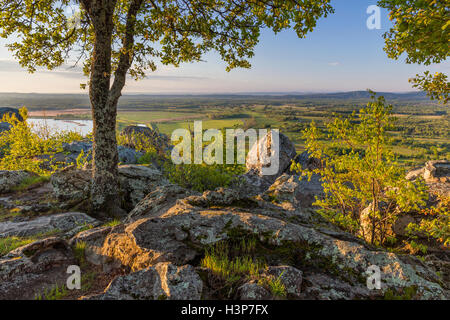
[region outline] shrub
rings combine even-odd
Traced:
[[[415,183],[404,179],[405,171],[398,164],[390,146],[388,131],[392,126],[394,120],[391,114],[392,106],[386,105],[384,97],[376,98],[373,94],[371,102],[357,114],[353,112],[351,116],[346,118],[335,116],[334,120],[327,124],[327,132],[322,132],[313,124],[303,133],[306,140],[306,147],[311,156],[318,159],[318,168],[311,170],[304,170],[297,164],[292,166],[310,179],[313,174],[319,174],[323,183],[325,195],[322,199],[316,198],[315,205],[319,207],[319,213],[332,222],[353,233],[360,235],[372,243],[383,244],[389,235],[391,227],[400,212],[413,210],[424,204],[425,192],[425,185],[420,182]],[[330,143],[324,143],[323,140],[330,140]]]
[[[33,126],[27,123],[27,110],[25,107],[18,110],[24,121],[19,121],[14,115],[10,116],[8,114],[4,115],[2,121],[10,123],[12,127],[11,129],[0,133],[0,151],[3,155],[0,159],[0,170],[26,170],[45,175],[56,169],[56,164],[49,169],[45,169],[42,165],[44,160],[37,157],[43,155],[51,155],[62,150],[62,143],[75,141],[84,138],[78,133],[73,131],[51,134],[49,130],[44,126],[39,127],[35,131]]]

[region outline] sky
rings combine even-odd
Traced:
[[[413,91],[408,79],[425,70],[447,72],[450,68],[449,61],[430,66],[411,65],[404,63],[404,57],[397,61],[388,59],[383,49],[384,43],[383,35],[391,26],[387,11],[381,10],[381,29],[368,29],[366,22],[370,15],[366,12],[369,5],[376,5],[376,0],[335,0],[331,2],[335,9],[335,13],[319,21],[315,30],[304,39],[299,39],[293,30],[287,30],[275,35],[269,30],[263,31],[258,45],[255,49],[255,56],[250,60],[252,69],[235,69],[230,72],[225,71],[226,65],[220,60],[220,56],[213,52],[206,54],[203,62],[184,64],[177,68],[159,65],[156,72],[148,73],[146,79],[137,81],[129,79],[123,93],[172,94],[236,93],[293,92],[335,92],[364,90],[369,89],[380,92],[402,92]],[[55,71],[44,70],[31,74],[22,69],[5,46],[8,40],[0,39],[0,92],[41,93],[82,93],[86,91],[80,89],[80,84],[87,80],[78,69],[64,66]]]

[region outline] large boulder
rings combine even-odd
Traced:
[[[203,283],[200,277],[191,265],[186,265],[178,267],[170,263],[159,263],[154,266],[114,279],[106,289],[104,293],[90,298],[93,300],[185,300],[200,300],[203,288]]]
[[[310,180],[306,177],[302,177],[298,175],[283,174],[269,187],[265,194],[277,201],[283,202],[286,201],[291,203],[295,206],[300,206],[303,208],[312,207],[316,197],[320,197],[324,195],[322,184],[318,176],[316,175],[312,176]]]
[[[63,233],[76,230],[79,230],[87,226],[96,226],[100,224],[100,222],[83,213],[77,212],[68,212],[64,213],[39,217],[32,220],[20,222],[12,222],[8,221],[4,222],[0,222],[0,238],[11,237],[9,236],[30,237],[40,234],[45,234],[51,232]]]
[[[50,290],[56,285],[60,286],[65,285],[68,276],[67,271],[68,266],[76,264],[72,250],[64,240],[53,237],[34,242],[19,248],[0,258],[0,300],[6,299],[10,300],[35,299],[46,290]]]
[[[240,300],[268,300],[271,296],[270,292],[268,291],[263,287],[254,282],[250,282],[244,284],[238,288],[238,295]]]
[[[251,148],[247,155],[246,162],[247,173],[241,175],[239,180],[242,185],[236,187],[251,193],[255,194],[263,192],[268,189],[280,175],[289,170],[292,161],[296,155],[295,145],[283,133],[278,133],[278,145],[274,145],[277,141],[276,136],[271,129],[266,135],[258,140]]]
[[[31,172],[25,171],[14,171],[0,170],[0,194],[9,192],[13,191],[15,187],[19,186],[24,180],[32,177],[36,177],[37,175]]]
[[[148,143],[155,148],[157,152],[163,154],[170,149],[170,144],[167,135],[161,133],[148,127],[142,126],[127,126],[121,131],[121,136],[125,138],[126,145],[132,148],[137,148],[140,144],[144,143],[144,144]]]
[[[15,116],[17,120],[22,121],[23,121],[23,119],[18,109],[9,107],[0,107],[0,120],[2,120],[5,115],[8,114],[10,117]]]
[[[291,266],[272,266],[268,268],[268,274],[272,276],[276,281],[278,278],[283,285],[285,289],[287,294],[296,297],[300,297],[301,291],[302,282],[302,278],[303,272]]]

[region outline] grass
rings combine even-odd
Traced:
[[[268,268],[266,263],[261,258],[257,257],[253,254],[256,249],[256,239],[252,238],[248,239],[242,239],[240,243],[230,247],[230,244],[225,241],[221,241],[206,251],[205,255],[200,264],[204,268],[208,269],[211,273],[224,281],[227,287],[231,286],[231,291],[243,282],[257,280],[258,284],[268,289],[274,296],[285,297],[286,293],[285,287],[281,280],[281,275],[276,279],[271,276],[268,277],[263,274]]]
[[[75,258],[81,264],[79,265],[83,265],[86,263],[85,252],[87,245],[87,243],[83,241],[76,243],[73,249]]]
[[[64,284],[60,286],[56,284],[51,288],[45,290],[42,294],[38,294],[35,299],[36,300],[60,300],[66,296],[67,296],[69,292],[68,291]]]
[[[0,256],[2,256],[10,252],[15,249],[30,243],[34,241],[34,239],[27,238],[23,238],[12,236],[13,237],[9,237],[0,239]]]
[[[50,175],[42,175],[40,176],[34,176],[25,178],[19,185],[13,188],[13,191],[20,192],[20,191],[24,191],[33,187],[41,184],[50,181]]]
[[[103,225],[103,227],[113,227],[121,224],[122,222],[118,219],[113,219],[113,220],[108,222]]]

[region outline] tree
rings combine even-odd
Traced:
[[[86,75],[90,75],[88,86],[94,124],[93,175],[91,198],[93,209],[111,211],[118,207],[118,159],[115,129],[117,104],[128,75],[136,79],[144,77],[146,70],[155,70],[158,62],[177,66],[183,62],[200,61],[204,53],[215,49],[227,64],[227,70],[239,67],[250,68],[248,58],[252,57],[262,28],[271,28],[275,33],[292,26],[300,38],[313,30],[318,19],[333,12],[328,0],[266,0],[262,1],[248,0],[126,0],[0,0],[0,36],[6,38],[17,35],[17,40],[8,45],[22,66],[33,72],[39,67],[55,69],[75,54],[77,62],[82,61]],[[76,15],[68,14],[72,10]]]
[[[415,63],[427,65],[434,63],[439,63],[446,60],[450,53],[449,47],[450,35],[450,2],[447,0],[380,0],[379,5],[384,8],[390,10],[390,20],[394,20],[394,26],[384,35],[385,41],[385,50],[389,58],[397,59],[405,52],[407,56],[406,63]],[[447,75],[441,72],[431,75],[427,72],[422,76],[418,75],[410,80],[414,87],[419,88],[427,93],[430,98],[438,100],[444,103],[448,103],[448,98],[450,91],[450,86]]]
[[[318,160],[318,167],[311,170],[303,170],[297,163],[293,166],[304,175],[310,178],[314,174],[320,175],[324,190],[324,197],[316,199],[315,205],[321,208],[317,211],[325,218],[351,232],[360,235],[372,243],[383,244],[388,238],[391,226],[400,212],[418,208],[418,204],[423,204],[425,193],[423,184],[404,180],[404,170],[398,164],[390,147],[390,138],[387,131],[391,128],[394,120],[391,115],[392,106],[386,105],[384,97],[373,98],[366,107],[346,118],[339,117],[335,115],[333,120],[327,124],[325,133],[318,129],[313,122],[304,133],[307,151],[310,155]]]

